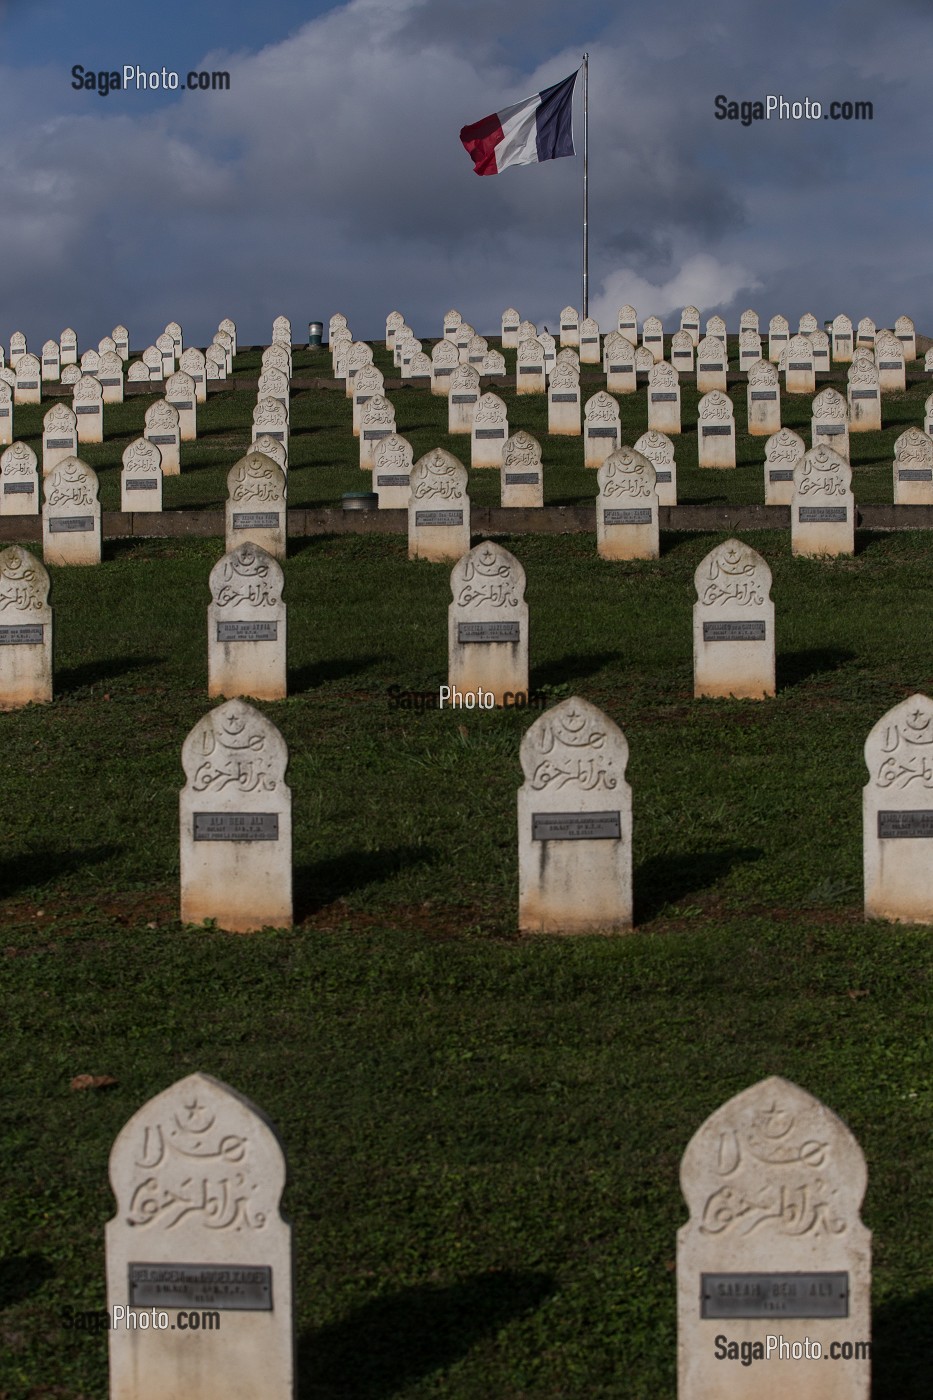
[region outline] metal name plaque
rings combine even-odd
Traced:
[[[367,394],[357,394],[355,398],[356,405],[361,405],[367,403],[373,395]]]
[[[561,840],[587,840],[600,839],[621,840],[620,815],[618,811],[598,812],[566,813],[556,812],[532,814],[532,840],[538,841]]]
[[[24,381],[18,383],[16,387],[23,390],[33,390],[39,387],[38,382],[34,381]]]
[[[752,390],[750,395],[752,402],[765,401],[773,401],[777,399],[777,390],[758,391]]]
[[[929,481],[933,480],[933,469],[901,469],[898,474],[898,479],[904,481],[910,480],[921,481]]]
[[[67,438],[46,439],[45,446],[48,449],[75,449],[76,445],[74,436]]]
[[[777,341],[784,341],[788,338],[786,333],[770,333],[770,339]]]
[[[878,814],[878,839],[927,839],[933,837],[933,810],[880,810]]]
[[[106,378],[100,378],[99,381],[102,387],[109,387],[118,386],[121,382],[121,377],[108,377]],[[172,405],[177,407],[179,405]]]
[[[130,1306],[168,1308],[206,1306],[219,1311],[273,1311],[271,1266],[218,1266],[206,1264],[154,1264],[130,1262],[128,1266],[128,1299]]]
[[[44,630],[43,625],[8,625],[0,626],[0,645],[42,645]]]
[[[93,404],[80,404],[75,406],[74,411],[76,415],[89,414],[97,414],[102,412],[102,407],[100,402]]]
[[[152,477],[148,478],[129,478],[125,480],[125,489],[129,491],[134,490],[156,490],[158,486],[158,482],[157,478]]]
[[[178,411],[190,411],[193,407],[193,403],[190,401],[183,401],[173,400],[169,403]]]
[[[505,435],[505,428],[490,429],[486,428],[474,428],[476,439],[490,439],[503,438]]]
[[[730,425],[702,425],[702,436],[713,436],[732,435],[733,430]]]
[[[15,494],[34,494],[35,486],[33,482],[12,482],[8,483],[4,483],[3,489],[4,495]]]
[[[608,373],[615,374],[629,373],[634,371],[634,364],[630,362],[627,364],[610,364],[608,368]]]
[[[387,428],[383,429],[363,429],[363,436],[364,440],[380,440],[391,434],[394,430]]]
[[[193,817],[193,840],[198,841],[277,841],[279,836],[279,817],[278,813],[250,812],[194,812]]]
[[[603,522],[605,526],[616,525],[628,525],[651,524],[652,513],[650,508],[633,508],[631,509],[611,509],[603,511]]]
[[[10,411],[9,407],[2,407],[0,410],[0,416],[10,416]]]
[[[279,528],[280,517],[278,512],[234,512],[232,518],[233,529],[268,528]]]
[[[844,1318],[849,1317],[849,1276],[847,1272],[789,1272],[785,1273],[702,1273],[700,1283],[700,1318],[746,1319],[779,1317],[801,1319]]]
[[[216,641],[221,642],[248,642],[277,641],[277,621],[218,621]]]
[[[849,392],[852,399],[876,399],[878,396],[878,389],[854,389]]]
[[[538,472],[514,473],[505,472],[505,485],[537,485],[539,481],[539,476]]]
[[[686,349],[684,350],[677,350],[673,351],[672,358],[690,358],[692,354],[691,350]]]
[[[847,507],[806,507],[800,506],[798,510],[798,519],[800,523],[845,523],[847,519]]]
[[[439,526],[443,527],[463,525],[463,509],[452,510],[415,510],[415,527],[426,527]]]
[[[171,434],[157,435],[147,435],[147,440],[157,445],[170,445],[176,443],[177,439],[176,433]]]
[[[94,530],[95,522],[93,517],[48,517],[48,529],[49,533],[89,532]]]
[[[378,475],[376,481],[377,486],[382,486],[386,487],[393,486],[406,486],[410,484],[410,479],[408,475],[402,474]]]
[[[579,394],[571,392],[565,393],[560,392],[551,394],[551,403],[576,403],[579,399]]]
[[[436,377],[441,377],[450,376],[453,372],[453,367],[434,367],[433,372]]]
[[[699,372],[707,373],[720,372],[725,373],[726,369],[726,365],[719,363],[704,363],[697,366]]]
[[[703,642],[716,641],[764,641],[766,637],[766,625],[764,620],[744,620],[740,621],[703,621]]]
[[[672,473],[669,471],[656,471],[656,483],[670,483],[672,479]]]
[[[561,324],[560,329],[562,332],[566,332],[571,331],[576,332],[578,328],[577,324]]]
[[[812,370],[812,361],[810,362],[790,362],[787,369],[797,371],[807,371]]]
[[[458,622],[458,642],[462,644],[469,643],[518,643],[520,639],[520,625],[518,621],[509,621],[505,622]]]
[[[519,366],[519,373],[532,374],[544,374],[544,367],[543,363],[538,365],[525,365]]]
[[[678,397],[677,393],[671,393],[666,392],[662,393],[651,393],[651,402],[676,402]]]
[[[450,401],[454,404],[472,404],[477,402],[477,395],[473,394],[453,394]]]
[[[778,469],[769,471],[769,481],[773,482],[784,481],[793,481],[793,469]]]
[[[818,436],[832,436],[844,434],[846,430],[845,424],[825,424],[817,425],[815,430]]]
[[[898,370],[902,368],[901,362],[883,361],[879,361],[877,367],[880,370]]]
[[[615,427],[603,427],[599,426],[595,427],[588,427],[587,434],[589,438],[614,438],[618,435],[619,429]]]

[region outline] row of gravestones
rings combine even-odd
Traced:
[[[776,1075],[750,1086],[717,1108],[690,1139],[680,1163],[680,1185],[690,1216],[677,1235],[678,1400],[867,1400],[870,1391],[871,1235],[859,1216],[868,1176],[864,1156],[854,1135],[828,1107],[798,1086]],[[119,1132],[110,1154],[109,1177],[117,1207],[105,1230],[111,1400],[158,1400],[187,1394],[207,1400],[293,1400],[295,1380],[293,1308],[294,1267],[291,1225],[279,1212],[286,1176],[286,1155],[274,1126],[256,1105],[211,1074],[190,1074],[146,1102]],[[209,1319],[196,1334],[177,1320],[179,1309]],[[831,1359],[831,1372],[812,1362]]]

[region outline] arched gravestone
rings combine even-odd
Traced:
[[[649,372],[648,379],[648,428],[669,435],[679,435],[681,430],[681,400],[678,371],[665,360],[658,360]]]
[[[386,318],[386,323],[385,347],[388,352],[393,350],[396,330],[405,323],[405,317],[397,310],[389,313]]]
[[[435,396],[448,397],[450,379],[460,363],[459,353],[453,339],[438,341],[431,350],[431,393]]]
[[[598,492],[596,504],[597,550],[600,557],[608,560],[655,559],[659,557],[658,501],[654,466],[647,458],[630,447],[623,446],[610,455],[598,469]]]
[[[76,415],[64,402],[58,401],[44,414],[42,440],[42,456],[43,474],[45,475],[61,462],[78,454],[78,432]]]
[[[15,370],[19,359],[27,353],[27,341],[25,335],[21,332],[16,331],[11,334],[10,341],[10,367]]]
[[[337,331],[346,329],[348,324],[347,317],[343,314],[338,312],[334,314],[329,318],[328,331],[328,341],[330,342]]]
[[[741,372],[746,372],[758,361],[762,358],[761,338],[757,331],[749,330],[740,331],[739,340],[739,367]]]
[[[430,356],[422,351],[417,351],[412,355],[408,365],[406,377],[414,384],[428,387],[432,384],[434,367]],[[421,342],[413,342],[418,345]],[[408,347],[406,345],[406,357]]]
[[[213,343],[205,350],[206,372],[208,380],[217,380],[224,381],[227,377],[227,353],[221,345]]]
[[[291,369],[291,362],[288,350],[282,343],[274,342],[263,350],[261,362],[261,369],[263,373],[267,370],[276,370],[285,376],[286,380],[290,379]]]
[[[330,349],[332,358],[333,372],[335,380],[345,380],[346,374],[345,361],[353,342],[352,335],[348,329],[337,329],[330,340]],[[398,339],[396,345],[396,352],[398,348]]]
[[[263,369],[257,380],[257,399],[266,398],[273,398],[285,406],[289,403],[289,379],[285,373],[272,367],[268,367]]]
[[[670,360],[674,367],[680,373],[694,373],[694,342],[690,332],[680,328],[671,338]]]
[[[794,469],[794,492],[791,505],[791,554],[809,556],[854,555],[855,502],[851,489],[851,468],[845,460],[824,445],[808,451]]]
[[[254,440],[264,433],[283,443],[287,451],[289,438],[289,420],[288,409],[273,399],[260,399],[254,408],[252,415],[252,435]]]
[[[179,323],[175,321],[170,321],[165,328],[165,334],[170,336],[174,343],[176,358],[183,352],[183,336],[182,329]],[[223,324],[217,329],[224,330]]]
[[[872,351],[861,346],[854,353],[847,375],[847,396],[849,404],[849,433],[881,430],[882,424],[879,374]]]
[[[525,337],[520,341],[516,357],[516,394],[521,395],[544,393],[546,389],[546,376],[543,345],[534,337]]]
[[[764,479],[765,505],[790,505],[793,498],[794,468],[803,458],[807,449],[803,439],[791,429],[784,427],[770,437],[765,446]]]
[[[46,564],[77,565],[93,565],[101,563],[101,511],[98,480],[94,470],[74,456],[59,464],[44,479],[45,507],[43,513],[43,556]]]
[[[826,387],[813,399],[811,410],[811,446],[826,445],[849,462],[848,408],[846,399],[834,388]]]
[[[100,353],[92,348],[90,348],[82,354],[80,361],[80,367],[83,374],[97,376],[99,370],[100,358]]]
[[[819,326],[817,319],[813,313],[806,312],[800,316],[798,326],[798,334],[809,336],[809,335],[818,330]]]
[[[260,453],[251,450],[232,467],[227,476],[228,495],[225,510],[226,548],[229,552],[247,540],[259,546],[276,559],[286,558],[287,538],[286,475],[274,461]]]
[[[173,336],[164,333],[156,338],[155,344],[162,357],[162,377],[167,378],[176,371],[176,348]]]
[[[506,375],[506,366],[504,357],[499,351],[489,350],[484,357],[481,369],[481,375],[500,377]]]
[[[208,693],[211,698],[244,696],[267,700],[285,699],[287,695],[286,606],[283,599],[284,575],[275,558],[248,539],[223,556],[212,569],[209,580],[212,601],[208,609]]]
[[[781,414],[779,380],[778,372],[771,362],[760,357],[748,367],[747,386],[747,410],[748,434],[754,436],[769,436],[779,430],[781,425]]]
[[[142,363],[147,367],[150,381],[159,382],[163,377],[163,358],[158,348],[153,345],[145,348],[141,357]]]
[[[39,514],[39,485],[36,453],[25,443],[17,442],[7,447],[0,455],[0,515],[34,516]]]
[[[600,390],[587,401],[584,408],[584,467],[597,469],[621,444],[620,410],[616,399],[606,391]]]
[[[557,347],[555,339],[549,332],[542,331],[537,338],[542,347],[545,371],[546,375],[550,374],[556,362]]]
[[[522,931],[569,933],[628,931],[632,925],[631,789],[625,779],[629,747],[620,729],[597,708],[579,697],[570,697],[544,713],[530,727],[522,740],[520,756],[525,781],[518,793],[519,926]]]
[[[501,330],[501,344],[503,348],[517,348],[518,341],[517,337],[520,318],[519,312],[513,307],[508,307],[502,314],[500,326]]]
[[[543,478],[541,445],[532,435],[523,430],[519,430],[504,443],[501,472],[501,506],[508,508],[539,508],[543,506]]]
[[[124,396],[124,363],[118,352],[114,350],[101,353],[98,373],[98,377],[102,390],[102,399],[104,403],[115,403],[123,402]]]
[[[162,511],[162,476],[161,453],[157,445],[144,437],[140,437],[131,442],[122,454],[121,493],[121,511],[129,513],[152,513]]]
[[[290,320],[284,316],[279,316],[274,320],[272,330],[272,341],[284,344],[290,351],[292,343],[292,330]]]
[[[121,323],[114,327],[111,333],[111,337],[114,342],[114,347],[116,351],[125,365],[129,358],[129,332],[126,326]]]
[[[441,448],[436,448],[423,455],[411,470],[408,506],[408,559],[422,558],[433,562],[455,561],[468,552],[470,545],[470,502],[467,492],[468,474],[462,463],[452,454]]]
[[[608,391],[621,394],[635,393],[638,387],[635,360],[636,347],[623,333],[617,332],[607,337],[605,363]]]
[[[898,436],[894,446],[894,486],[893,499],[895,505],[933,505],[933,439],[925,432],[912,426]]]
[[[73,410],[77,420],[77,430],[78,442],[82,444],[99,444],[103,442],[103,391],[99,381],[95,376],[83,372],[73,387]]]
[[[0,551],[0,710],[11,710],[33,703],[50,703],[52,699],[52,610],[48,602],[50,582],[44,566],[24,549],[14,546]]]
[[[104,336],[98,343],[98,353],[102,358],[106,353],[116,353],[116,343],[111,336]]]
[[[638,323],[636,309],[628,303],[619,309],[617,320],[617,330],[624,337],[629,340],[633,347],[638,344]]]
[[[466,349],[466,363],[475,368],[479,374],[489,348],[487,339],[475,333],[470,339]]]
[[[358,373],[354,382],[353,403],[353,435],[359,438],[359,417],[361,408],[375,394],[384,394],[384,377],[381,371],[375,365],[371,364],[361,368]]]
[[[499,544],[486,540],[476,546],[455,563],[450,580],[453,600],[448,609],[448,685],[452,705],[458,695],[475,695],[477,709],[511,704],[516,695],[528,695],[528,606],[524,599],[525,573],[517,559]]]
[[[466,351],[470,341],[476,333],[475,328],[467,322],[461,321],[454,338],[454,342],[458,350],[459,359],[461,364],[466,362]]]
[[[770,598],[771,572],[763,558],[747,545],[733,538],[713,548],[698,566],[694,576],[697,599],[693,611],[694,696],[762,699],[775,695],[775,661],[774,606]]]
[[[727,361],[725,344],[716,337],[707,336],[698,346],[696,354],[696,386],[700,395],[715,390],[725,393],[727,386]]]
[[[923,429],[929,436],[933,437],[933,393],[927,397],[924,407],[924,422]],[[0,390],[2,390],[2,385],[0,385]]]
[[[254,438],[249,451],[256,453],[260,453],[270,458],[285,472],[287,484],[288,466],[288,460],[286,447],[283,443],[267,434],[260,434]]]
[[[109,1176],[117,1207],[106,1227],[107,1307],[165,1316],[164,1327],[114,1326],[109,1330],[110,1396],[118,1400],[165,1400],[165,1396],[195,1394],[202,1400],[293,1400],[294,1378],[291,1229],[278,1210],[285,1181],[285,1156],[273,1126],[253,1103],[210,1075],[194,1072],[160,1093],[135,1113],[116,1138],[110,1155]],[[193,1337],[177,1322],[179,1309],[200,1313],[202,1308],[220,1314],[220,1326]]]
[[[161,455],[161,468],[164,476],[180,474],[180,428],[178,411],[163,398],[151,404],[146,410],[144,416],[144,437],[158,447]]]
[[[863,833],[865,917],[925,924],[933,924],[933,701],[921,694],[915,694],[889,711],[871,730],[863,750],[870,779],[863,789]]]
[[[808,337],[798,334],[789,339],[778,363],[785,374],[785,389],[787,393],[796,394],[800,393],[813,394],[815,389],[815,374],[812,344]]]
[[[789,340],[789,324],[786,318],[780,315],[776,315],[769,320],[768,359],[773,363],[778,364]]]
[[[192,377],[184,371],[178,370],[166,379],[164,391],[165,400],[175,409],[178,414],[180,441],[195,441],[197,437],[197,426],[195,385]]]
[[[649,460],[655,469],[655,481],[659,506],[677,505],[677,481],[674,445],[666,435],[657,431],[649,430],[638,438],[634,445],[634,451],[641,454]]]
[[[580,316],[576,308],[567,305],[560,313],[559,331],[561,347],[579,347]]]
[[[413,336],[412,328],[408,324],[404,324],[397,329],[395,336],[392,350],[393,362],[394,367],[399,368],[401,364],[401,352],[403,347]]]
[[[219,322],[218,329],[229,335],[231,340],[233,354],[236,355],[238,346],[236,322],[229,318],[225,318]]]
[[[650,350],[655,364],[663,359],[663,322],[656,316],[649,316],[643,321],[641,336],[641,344]]]
[[[915,326],[913,320],[907,316],[901,316],[895,321],[894,332],[895,337],[902,343],[904,362],[913,362],[917,359]]]
[[[398,363],[402,380],[412,378],[412,362],[419,353],[423,351],[423,342],[409,333],[404,338],[398,345]],[[429,356],[425,355],[428,366],[427,372],[430,381],[430,376],[433,372],[433,365]]]
[[[288,757],[285,741],[272,723],[244,701],[233,699],[211,711],[194,726],[183,744],[182,761],[187,781],[180,798],[181,920],[195,924],[214,919],[219,927],[234,932],[256,931],[265,927],[288,927],[292,922],[291,793],[284,780]]]
[[[888,391],[903,392],[906,386],[906,379],[903,347],[900,341],[890,332],[879,332],[876,338],[874,350],[876,363],[879,375],[879,383],[882,393]]]
[[[692,305],[683,308],[681,315],[680,328],[690,334],[694,349],[698,346],[700,338],[700,313],[698,308]]]
[[[41,366],[38,357],[25,353],[17,358],[15,365],[15,378],[14,399],[17,404],[37,404],[41,402]]]
[[[705,333],[707,338],[712,338],[719,339],[725,350],[727,342],[726,324],[722,317],[718,315],[714,315],[709,317],[706,324]]]
[[[703,468],[734,469],[736,465],[735,454],[736,436],[733,406],[730,398],[723,392],[714,390],[701,397],[698,406],[698,467]]]
[[[858,1358],[854,1344],[870,1339],[871,1236],[858,1215],[867,1180],[864,1157],[852,1133],[824,1104],[784,1078],[770,1077],[735,1096],[709,1116],[688,1144],[680,1168],[680,1184],[691,1215],[677,1236],[678,1354],[677,1400],[869,1400],[870,1361]],[[821,1347],[815,1359],[807,1359],[807,1343]],[[837,1343],[841,1358],[823,1364]],[[788,1346],[779,1356],[778,1338]]]
[[[506,403],[498,396],[490,391],[481,396],[474,410],[471,435],[471,464],[472,468],[501,467],[503,446],[509,435]]]
[[[859,322],[856,331],[856,348],[860,347],[873,348],[876,334],[876,329],[875,324],[870,318],[864,317]]]
[[[407,509],[410,490],[410,478],[413,462],[413,447],[407,439],[397,433],[393,433],[377,443],[374,450],[373,485],[378,495],[379,509]]]
[[[64,329],[59,338],[59,342],[61,354],[60,362],[62,367],[66,365],[76,363],[78,358],[78,345],[76,333],[71,327]]]
[[[448,434],[453,435],[470,435],[472,431],[472,421],[475,408],[480,396],[479,371],[473,364],[465,363],[458,366],[450,378],[448,400]]]
[[[752,331],[757,334],[759,333],[759,317],[757,312],[752,309],[746,309],[741,313],[739,323],[739,331],[740,335],[745,331]]]
[[[536,324],[526,319],[520,322],[518,334],[518,342],[520,347],[522,340],[532,339],[536,339],[538,332]]]
[[[579,436],[581,432],[581,397],[579,368],[566,362],[556,364],[549,378],[548,387],[548,434],[553,435]]]
[[[444,315],[443,322],[443,338],[450,339],[455,339],[457,332],[462,320],[462,315],[455,309],[451,309]]]
[[[128,367],[125,378],[127,383],[151,382],[148,367],[141,361],[136,361]],[[62,383],[74,383],[80,375],[76,365],[71,365],[62,371]]]
[[[376,446],[386,438],[394,434],[396,430],[395,409],[391,402],[381,394],[374,394],[360,410],[360,468],[371,472],[374,465],[374,455]]]
[[[600,333],[598,321],[591,317],[584,317],[580,323],[579,344],[579,356],[581,364],[599,364],[601,359],[600,348]]]
[[[814,369],[814,373],[827,373],[831,368],[830,345],[830,339],[827,333],[819,329],[814,331],[807,337],[810,341],[812,349]]]
[[[48,340],[43,344],[41,358],[41,376],[43,381],[50,382],[57,382],[60,377],[61,364],[60,359],[60,347],[58,342],[54,340]]]
[[[849,317],[843,314],[839,314],[833,319],[831,327],[832,359],[840,363],[851,363],[854,348],[852,323]]]
[[[0,379],[0,446],[7,446],[13,444],[13,392],[11,386],[6,382]]]
[[[636,373],[636,381],[639,385],[647,383],[648,376],[655,362],[650,348],[641,344],[634,351],[634,365]]]
[[[352,399],[355,380],[358,373],[364,366],[373,363],[373,350],[366,342],[354,342],[347,353],[345,361],[345,396]],[[291,369],[291,363],[288,370],[290,375]]]

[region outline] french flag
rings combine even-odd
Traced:
[[[529,98],[461,129],[460,140],[474,163],[474,171],[479,175],[494,175],[511,166],[525,165],[574,154],[572,131],[572,98],[577,72],[569,77]]]

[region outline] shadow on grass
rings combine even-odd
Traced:
[[[636,867],[633,874],[634,902],[634,918],[636,923],[646,922],[690,894],[707,889],[729,874],[733,867],[761,859],[764,853],[760,847],[732,847],[686,854],[667,854],[649,858]]]
[[[476,1274],[449,1286],[416,1285],[364,1304],[339,1323],[301,1335],[298,1346],[298,1400],[389,1400],[403,1389],[462,1358],[481,1339],[502,1329],[510,1320],[539,1308],[556,1290],[556,1281],[548,1275],[523,1270]]]
[[[102,682],[115,679],[124,675],[154,667],[165,663],[167,658],[162,656],[131,654],[81,664],[56,671],[55,688],[57,693],[66,694]]]
[[[335,658],[289,669],[288,676],[288,692],[290,696],[315,688],[323,684],[359,674],[383,659],[372,654],[358,657],[342,659]],[[382,690],[381,684],[375,689]]]
[[[814,676],[827,672],[832,672],[840,669],[848,663],[856,659],[856,653],[847,649],[828,647],[785,653],[778,653],[776,659],[776,682],[778,691],[800,684]]]
[[[404,869],[433,860],[437,853],[432,847],[403,846],[389,850],[373,851],[352,850],[330,859],[296,867],[294,874],[294,894],[295,918],[298,922],[348,894],[387,879]]]
[[[0,1310],[18,1303],[38,1291],[48,1279],[54,1276],[54,1270],[43,1255],[35,1253],[20,1255],[10,1255],[0,1258]]]
[[[930,1377],[933,1370],[933,1331],[930,1327],[930,1318],[933,1314],[933,1289],[926,1289],[910,1297],[889,1301],[875,1310],[872,1328],[872,1361],[873,1381],[872,1394],[875,1400],[926,1400],[930,1392]]]
[[[586,653],[572,653],[534,668],[532,689],[565,684],[581,678],[590,679],[609,663],[622,659],[623,653],[616,651]]]
[[[103,845],[75,850],[64,850],[42,847],[0,860],[0,898],[6,898],[32,886],[46,886],[57,878],[92,865],[100,864],[122,851],[123,847],[112,845]]]

